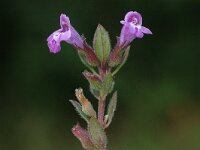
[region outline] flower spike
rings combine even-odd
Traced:
[[[61,14],[60,19],[60,28],[54,32],[48,37],[47,41],[50,52],[54,53],[58,53],[61,49],[60,41],[64,41],[73,46],[77,51],[80,58],[82,62],[90,71],[85,70],[83,73],[84,77],[89,81],[90,91],[95,98],[98,102],[98,107],[96,111],[94,108],[90,100],[86,98],[81,87],[75,90],[75,95],[78,101],[74,100],[69,100],[75,108],[79,115],[86,121],[87,125],[87,129],[82,128],[79,123],[73,126],[72,131],[73,135],[80,141],[84,149],[97,150],[107,150],[107,138],[105,129],[109,126],[112,121],[115,112],[117,107],[117,92],[113,93],[109,103],[107,101],[108,96],[113,92],[115,83],[114,77],[126,62],[129,55],[130,44],[133,40],[137,38],[142,38],[146,34],[153,34],[150,30],[142,25],[142,18],[141,14],[135,11],[130,11],[125,15],[124,20],[120,21],[123,26],[119,37],[117,37],[117,42],[112,50],[112,48],[109,35],[107,30],[103,26],[99,24],[94,34],[93,47],[92,47],[87,43],[85,38],[78,33],[73,27],[70,22],[70,20],[65,14]],[[107,114],[105,110],[105,109],[107,109]]]

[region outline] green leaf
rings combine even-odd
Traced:
[[[114,83],[113,78],[111,73],[110,73],[106,75],[103,81],[103,87],[101,91],[101,96],[108,96],[106,95],[110,93],[111,92],[112,92],[114,85]]]
[[[103,128],[100,125],[97,119],[92,117],[91,117],[89,121],[88,128],[88,129],[92,143],[99,149],[105,149],[107,144],[107,138]]]
[[[93,74],[85,70],[83,73],[83,74],[89,82],[90,86],[90,90],[93,95],[97,98],[100,96],[100,91],[102,88],[102,81],[101,81],[99,76],[98,74],[94,74],[93,72]]]
[[[88,62],[86,61],[86,57],[84,53],[80,51],[78,51],[78,54],[82,63],[87,67],[89,66]]]
[[[82,111],[82,107],[81,106],[77,101],[73,100],[69,100],[75,108],[79,115],[88,123],[89,121],[89,119],[86,114]]]
[[[95,85],[90,83],[90,90],[93,95],[98,99],[98,98],[100,95],[100,88],[96,86]]]
[[[93,46],[95,50],[95,52],[97,56],[100,61],[100,62],[105,63],[107,60],[110,54],[111,47],[109,35],[107,31],[105,30],[103,26],[99,24],[96,30],[93,41]]]
[[[86,69],[83,73],[83,74],[92,86],[99,88],[101,88],[101,84],[102,80],[101,82],[99,75],[94,73],[92,75],[92,73],[87,71]]]
[[[125,50],[123,56],[123,60],[122,61],[112,74],[114,76],[121,68],[126,62],[129,55],[130,47],[129,45]]]
[[[114,117],[114,112],[116,111],[117,101],[117,91],[115,92],[114,93],[109,103],[106,117],[105,118],[106,124],[106,128],[109,126],[112,121],[113,115]]]

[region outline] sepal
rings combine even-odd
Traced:
[[[79,124],[78,122],[77,124],[73,126],[72,131],[72,132],[77,139],[81,142],[83,148],[86,149],[90,150],[94,149],[94,146],[91,141],[90,138],[88,131],[82,128]]]
[[[111,51],[108,62],[108,66],[112,67],[116,67],[118,64],[119,66],[119,64],[122,60],[122,54],[123,50],[121,46],[119,44],[119,39],[117,36],[117,43],[113,50]]]
[[[113,76],[117,73],[126,62],[129,55],[130,47],[129,45],[128,47],[124,49],[122,55],[122,59],[118,66],[116,68],[112,73]]]

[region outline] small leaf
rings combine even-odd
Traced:
[[[107,96],[107,93],[108,95],[111,91],[112,92],[114,85],[114,83],[113,78],[111,73],[110,73],[106,75],[103,81],[103,87],[101,91],[101,96],[104,96],[102,97]]]
[[[86,114],[82,111],[82,107],[81,106],[77,101],[73,100],[69,100],[75,108],[79,115],[88,123],[89,121],[89,119]]]
[[[99,88],[96,87],[91,84],[90,85],[90,91],[94,96],[95,97],[98,99],[100,95],[100,91]]]
[[[96,74],[89,72],[86,70],[83,72],[83,74],[85,77],[89,82],[90,83],[94,85],[95,86],[96,86],[100,88],[100,85],[102,81],[101,80],[98,74]]]
[[[90,84],[90,90],[93,95],[97,98],[100,96],[100,91],[102,88],[102,82],[99,77],[98,75],[93,73],[93,74],[85,70],[83,73],[83,74],[89,82]]]
[[[129,55],[130,47],[129,45],[125,50],[123,56],[123,60],[122,61],[112,74],[114,76],[121,68],[125,63],[126,62]]]
[[[105,30],[103,26],[99,24],[96,30],[93,41],[93,46],[95,50],[95,52],[97,56],[101,63],[102,61],[103,65],[107,60],[110,54],[111,47],[109,35],[107,31]]]
[[[78,50],[78,54],[82,63],[87,67],[89,66],[89,64],[86,60],[85,54],[83,52],[79,51]]]
[[[105,117],[106,124],[106,128],[109,126],[112,121],[112,119],[114,115],[115,109],[116,111],[117,101],[117,91],[115,92],[114,93],[110,101],[108,106],[107,115]]]
[[[99,149],[105,149],[106,147],[107,142],[107,138],[103,128],[100,125],[97,119],[92,117],[93,118],[90,118],[88,126],[88,129],[92,143]]]

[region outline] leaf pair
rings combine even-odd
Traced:
[[[99,76],[95,74],[93,74],[87,71],[84,71],[83,74],[89,82],[90,84],[90,90],[93,95],[98,99],[100,98],[104,98],[111,92],[112,92],[114,84],[113,78],[111,73],[107,73],[104,78],[104,79],[101,80]]]

